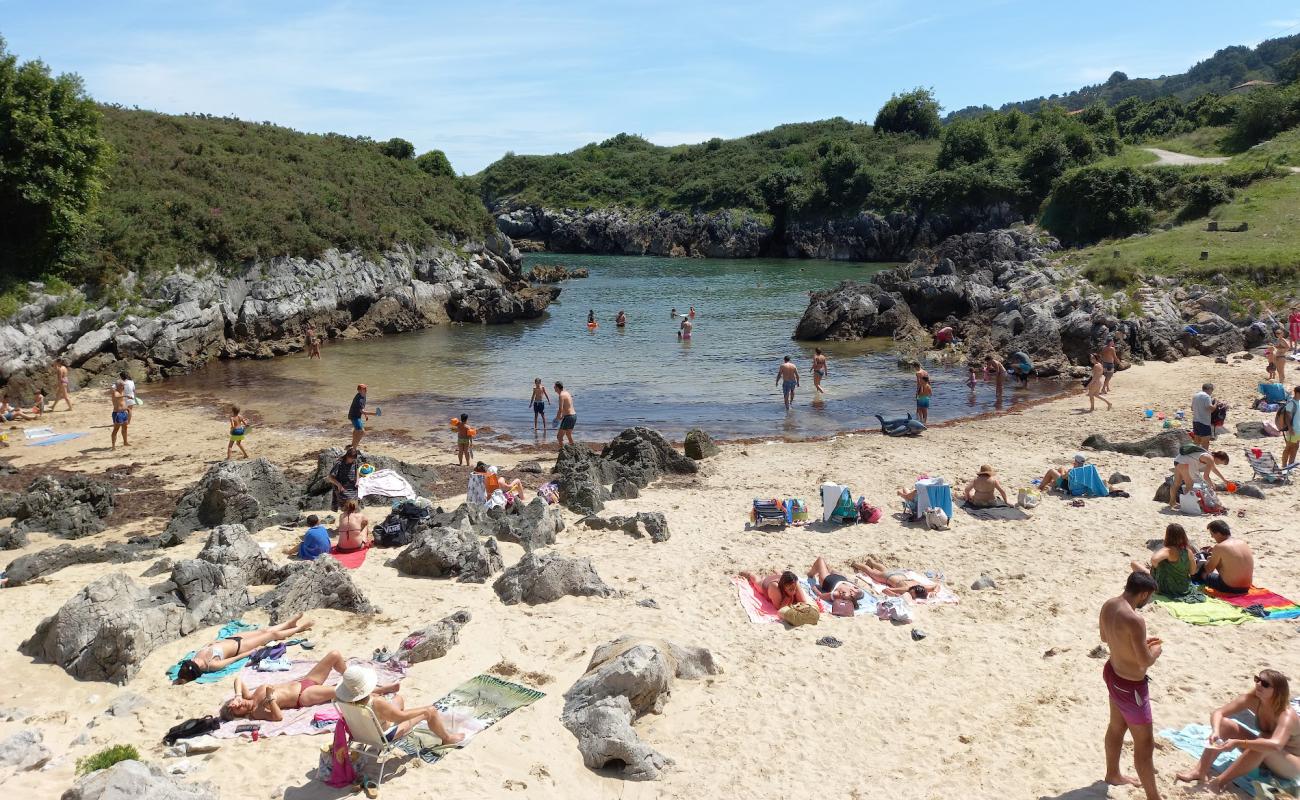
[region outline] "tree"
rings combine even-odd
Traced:
[[[435,177],[443,176],[448,177],[455,177],[456,173],[443,151],[437,149],[426,152],[415,159],[417,167],[428,174]]]
[[[100,111],[86,94],[80,77],[68,73],[53,78],[48,67],[38,60],[19,64],[0,37],[0,221],[0,276],[27,276],[60,271],[68,266],[75,240],[85,231],[88,216],[102,188],[111,152],[100,131]]]
[[[1300,51],[1298,51],[1276,66],[1276,71],[1277,75],[1280,80],[1288,83],[1300,80]]]
[[[397,137],[393,137],[381,145],[381,151],[385,155],[400,160],[406,160],[414,158],[415,152],[415,148],[412,143],[404,139]]]
[[[876,132],[913,133],[923,138],[932,138],[939,135],[941,127],[939,115],[941,108],[930,89],[918,88],[905,94],[892,96],[878,112],[874,125]]]
[[[1113,87],[1129,80],[1129,78],[1126,73],[1117,70],[1110,75],[1105,84],[1106,87]]]
[[[992,155],[994,150],[992,141],[984,125],[972,121],[957,120],[947,126],[942,133],[939,153],[937,159],[937,165],[942,169],[948,169],[959,164],[974,164]]]

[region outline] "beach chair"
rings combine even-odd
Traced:
[[[1254,448],[1247,447],[1245,451],[1245,455],[1253,471],[1255,477],[1268,483],[1289,484],[1291,480],[1291,473],[1300,463],[1292,464],[1284,468],[1279,466],[1272,453],[1265,451],[1260,451],[1260,456],[1255,456],[1253,452]]]
[[[952,488],[940,477],[920,479],[913,485],[917,492],[916,508],[913,513],[915,520],[925,519],[926,510],[930,508],[938,508],[943,510],[948,519],[952,520],[953,508]]]
[[[394,742],[390,742],[385,735],[383,727],[368,700],[363,702],[354,703],[335,700],[334,705],[347,726],[351,739],[351,750],[362,759],[370,759],[378,769],[376,785],[381,786],[388,760],[406,755]],[[362,771],[359,764],[358,772]]]

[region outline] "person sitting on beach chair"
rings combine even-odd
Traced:
[[[738,574],[747,580],[756,593],[769,599],[773,607],[778,609],[798,603],[808,603],[810,599],[806,597],[795,573],[789,570],[779,573],[772,572],[760,580],[753,572],[743,571]]]
[[[181,662],[176,683],[181,684],[191,682],[206,673],[218,671],[235,662],[250,655],[253,651],[274,641],[287,639],[312,627],[312,622],[299,623],[303,615],[299,614],[279,625],[244,632],[238,635],[212,642],[198,649],[194,657]]]
[[[854,584],[845,576],[831,571],[824,558],[819,556],[814,562],[808,573],[808,577],[813,579],[814,583],[812,590],[819,598],[827,602],[832,603],[837,600],[846,600],[855,603],[865,596],[865,592]]]
[[[310,671],[301,679],[262,686],[251,690],[245,686],[241,677],[236,677],[234,682],[235,696],[223,704],[219,713],[221,720],[228,721],[239,718],[278,722],[284,720],[282,711],[327,704],[336,700],[336,687],[324,685],[331,673],[338,672],[341,676],[348,667],[346,659],[337,651],[332,651],[314,665]],[[398,690],[399,684],[395,683],[375,688],[377,694],[391,694]]]
[[[1071,469],[1080,467],[1086,464],[1086,456],[1080,452],[1073,455],[1072,466],[1063,466],[1049,468],[1040,481],[1039,489],[1045,492],[1058,491],[1069,491],[1069,482],[1068,477]]]
[[[1010,505],[1005,489],[995,477],[995,470],[987,464],[980,467],[976,477],[967,485],[964,491],[964,498],[967,504],[976,508],[987,508],[999,506],[997,500],[1000,495],[1002,505]]]
[[[359,705],[369,705],[381,724],[385,726],[384,737],[391,743],[404,737],[421,722],[425,722],[434,735],[445,745],[457,744],[464,739],[464,734],[453,734],[447,730],[441,715],[437,708],[431,705],[406,708],[404,699],[398,694],[389,699],[374,696],[382,688],[377,686],[378,678],[374,670],[361,664],[347,667],[340,684],[333,690],[338,701]]]
[[[865,563],[855,562],[851,565],[855,571],[869,577],[875,582],[886,587],[883,592],[888,596],[908,595],[917,600],[923,600],[940,591],[942,584],[941,580],[914,580],[908,577],[909,570],[897,569],[889,569],[881,562],[869,556]]]

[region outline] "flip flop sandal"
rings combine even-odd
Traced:
[[[1069,504],[1073,507],[1085,507],[1085,502],[1081,499],[1075,499]]]
[[[367,797],[373,800],[379,796],[379,786],[375,783],[373,779],[368,778],[364,778],[359,785],[361,789]]]

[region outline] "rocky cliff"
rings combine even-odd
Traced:
[[[1100,348],[1106,339],[1115,336],[1123,357],[1174,360],[1193,353],[1218,355],[1238,351],[1260,339],[1260,328],[1247,319],[1234,319],[1218,287],[1181,286],[1170,278],[1142,286],[1132,299],[1122,291],[1107,295],[1067,267],[1049,259],[1061,248],[1055,239],[1024,230],[1001,230],[950,237],[906,266],[879,273],[868,284],[845,282],[830,290],[814,293],[793,337],[802,340],[848,340],[871,336],[900,336],[930,343],[927,330],[941,324],[952,325],[972,355],[1026,353],[1035,361],[1040,375],[1054,375],[1088,363],[1088,355]]]
[[[931,247],[952,234],[1007,227],[1020,219],[1008,205],[918,216],[899,212],[883,216],[866,211],[847,218],[791,221],[777,227],[749,213],[736,211],[696,212],[649,211],[615,207],[595,210],[551,209],[534,206],[497,208],[493,213],[500,231],[530,249],[545,249],[557,252],[620,255],[655,255],[685,257],[752,258],[758,256],[869,261],[894,261],[907,259],[917,248]]]
[[[71,366],[73,386],[126,369],[139,380],[151,380],[196,369],[214,358],[269,357],[303,349],[305,325],[312,323],[324,338],[354,338],[409,331],[452,321],[494,324],[538,317],[559,293],[558,288],[529,286],[521,272],[519,254],[507,237],[495,233],[487,242],[423,249],[397,248],[378,257],[331,250],[314,259],[287,257],[254,263],[232,274],[211,269],[177,271],[149,279],[127,278],[124,288],[139,300],[97,307],[74,315],[60,315],[67,298],[43,294],[40,284],[31,286],[35,297],[0,327],[0,382],[18,397],[27,397],[39,385],[51,390],[48,369],[55,358],[61,357]]]

